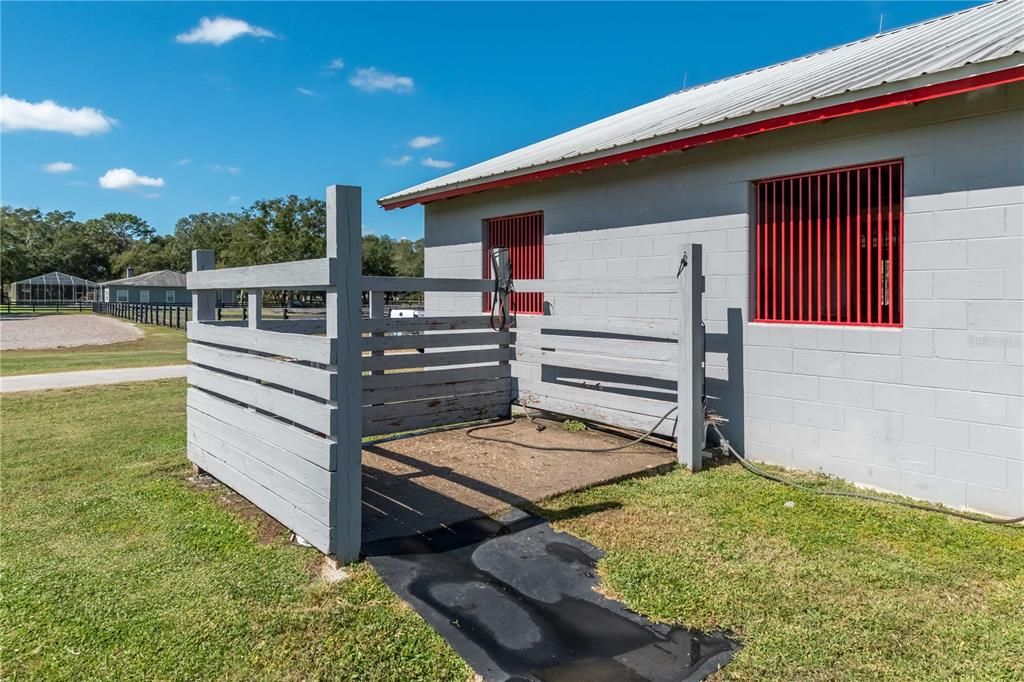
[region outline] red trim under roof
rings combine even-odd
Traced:
[[[750,136],[800,125],[918,103],[1024,80],[1024,65],[1010,68],[834,105],[812,110],[781,115],[763,120],[651,145],[578,162],[453,188],[422,195],[380,203],[387,210],[415,205],[503,187],[507,187],[595,169],[727,140]]]

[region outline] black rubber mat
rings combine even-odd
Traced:
[[[594,590],[599,583],[594,570],[601,551],[569,534],[556,532],[542,518],[515,511],[498,522],[490,519],[465,521],[422,534],[377,540],[364,545],[364,554],[388,585],[421,614],[485,680],[516,680],[610,682],[671,682],[702,679],[730,661],[739,644],[721,633],[704,633],[653,623]]]

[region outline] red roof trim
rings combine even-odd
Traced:
[[[787,114],[759,121],[705,133],[551,168],[440,191],[420,196],[379,203],[387,210],[440,200],[502,187],[507,187],[632,161],[666,153],[679,151],[716,142],[754,135],[800,125],[913,104],[1024,80],[1024,65],[1002,70],[844,103],[807,111]]]

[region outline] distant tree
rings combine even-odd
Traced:
[[[394,276],[396,272],[394,261],[394,243],[389,236],[364,235],[362,239],[362,269],[364,275],[379,276]]]
[[[401,239],[395,243],[392,256],[395,272],[398,276],[411,277],[424,277],[424,239],[415,240]]]
[[[136,241],[148,242],[156,235],[155,231],[141,218],[132,214],[112,212],[85,222],[86,227],[95,230],[94,234],[105,235],[111,240],[112,246],[116,253],[128,250]]]

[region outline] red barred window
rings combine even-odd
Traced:
[[[491,278],[490,249],[497,247],[508,247],[513,279],[544,279],[544,229],[542,212],[531,213],[485,219],[484,230],[484,278]],[[528,314],[543,314],[543,303],[544,297],[542,293],[515,292],[512,296],[512,304],[514,312]],[[490,312],[491,298],[489,294],[485,296],[484,310]]]
[[[757,220],[755,230],[755,321],[818,324],[901,326],[903,311],[903,161],[893,161],[861,166],[755,181]]]

